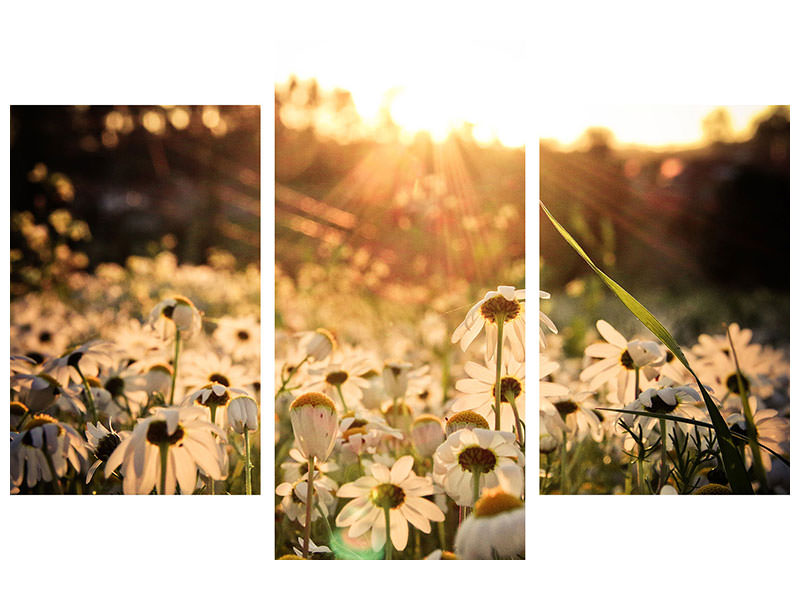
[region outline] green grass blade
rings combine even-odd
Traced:
[[[753,490],[742,458],[735,446],[729,429],[718,409],[692,369],[676,341],[666,328],[636,299],[600,269],[596,265],[564,227],[557,221],[540,200],[540,205],[555,228],[565,240],[584,260],[600,278],[617,296],[623,303],[681,362],[690,372],[697,382],[713,425],[720,448],[724,467],[733,492],[737,494],[753,494]]]

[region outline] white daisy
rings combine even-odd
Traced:
[[[49,482],[66,474],[70,463],[76,471],[80,472],[87,457],[86,447],[80,435],[69,425],[44,414],[37,414],[27,420],[20,432],[11,431],[10,455],[11,459],[10,468],[11,483],[17,487],[21,485],[24,479],[27,486],[31,488],[41,480]]]
[[[558,333],[557,327],[555,325],[552,321],[544,312],[540,311],[539,313],[540,319],[540,348],[545,348],[545,330],[549,331],[554,334]],[[550,294],[540,290],[539,295],[539,299],[550,299]]]
[[[486,366],[470,361],[464,367],[464,371],[471,377],[458,380],[455,385],[456,389],[462,393],[451,406],[451,410],[458,412],[467,410],[471,410],[481,415],[489,421],[494,421],[494,416],[496,393],[496,371],[495,364],[490,363]],[[517,362],[512,356],[504,364],[501,374],[501,430],[511,431],[515,421],[512,407],[508,399],[508,395],[512,395],[518,409],[520,418],[524,420],[525,393],[524,389],[525,375],[525,363]]]
[[[459,430],[449,435],[446,440],[435,452],[433,478],[459,506],[472,506],[474,502],[473,476],[478,475],[478,492],[486,488],[498,485],[497,469],[507,465],[521,469],[523,456],[514,444],[515,437],[512,433],[475,428]]]
[[[602,359],[583,370],[580,375],[580,380],[587,383],[591,390],[599,389],[604,383],[609,383],[616,391],[618,402],[624,404],[626,400],[634,397],[635,369],[640,368],[640,389],[645,387],[644,380],[656,378],[657,372],[651,365],[664,360],[664,352],[656,342],[636,340],[628,342],[620,333],[604,320],[597,320],[596,328],[606,341],[592,344],[585,349],[585,356]]]
[[[123,493],[128,494],[149,494],[156,486],[159,493],[174,494],[179,487],[181,494],[192,494],[196,486],[198,468],[215,480],[225,479],[225,462],[224,451],[213,436],[225,437],[225,433],[206,419],[206,410],[199,407],[158,407],[154,415],[140,420],[129,437],[121,442],[108,459],[105,469],[106,478],[120,465],[123,478]]]
[[[465,352],[484,327],[486,331],[485,361],[489,362],[494,355],[497,343],[497,319],[502,319],[504,326],[504,339],[508,340],[514,357],[520,362],[524,361],[525,355],[524,345],[525,337],[525,290],[517,290],[512,286],[498,286],[497,290],[487,292],[482,300],[473,305],[468,312],[463,322],[459,324],[451,337],[451,343],[460,343],[460,347]]]
[[[150,326],[156,330],[162,339],[170,339],[174,337],[176,329],[180,331],[181,337],[187,339],[199,331],[202,325],[202,316],[190,299],[177,295],[160,302],[152,309],[148,319]]]
[[[434,490],[430,478],[417,476],[413,472],[413,457],[406,455],[397,460],[390,469],[379,463],[373,463],[370,467],[370,474],[342,486],[336,496],[353,499],[344,506],[337,516],[335,524],[339,527],[349,527],[348,535],[353,538],[361,536],[371,530],[371,548],[376,551],[385,545],[387,536],[386,511],[389,515],[389,535],[393,547],[400,551],[406,548],[408,537],[408,523],[425,533],[431,533],[430,521],[442,522],[446,517],[435,504],[423,497],[433,494]]]

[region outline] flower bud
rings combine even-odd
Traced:
[[[300,396],[293,401],[289,411],[295,438],[305,456],[309,458],[314,457],[323,462],[327,459],[332,451],[337,437],[338,427],[337,411],[333,402],[327,395],[315,392],[309,392]]]
[[[325,329],[318,329],[305,336],[302,342],[306,353],[315,361],[321,361],[327,358],[331,353],[335,347],[335,341],[333,335]]]
[[[258,430],[258,408],[255,400],[247,396],[242,395],[234,398],[230,401],[227,411],[228,421],[236,433],[243,434],[245,430],[254,431]]]
[[[426,414],[418,417],[414,420],[411,430],[411,437],[414,447],[421,456],[427,457],[431,457],[440,444],[444,442],[445,438],[444,429],[442,422],[439,418],[433,415]]]

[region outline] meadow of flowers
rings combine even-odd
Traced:
[[[165,250],[152,257],[130,256],[125,265],[101,264],[91,274],[81,269],[61,268],[58,276],[13,298],[10,308],[11,332],[11,494],[259,494],[260,441],[259,436],[260,372],[259,270],[254,266],[235,271],[232,257],[220,252],[209,265],[179,265],[174,255]],[[54,269],[39,269],[36,282],[44,281],[42,274]],[[40,229],[46,243],[47,228]]]
[[[353,297],[332,313],[327,328],[276,331],[276,557],[318,559],[381,559],[525,558],[524,513],[525,291],[501,284],[478,300],[466,297],[460,287],[440,296],[427,311],[401,322],[388,301],[378,307]],[[316,318],[315,304],[278,269],[276,305],[284,323],[303,324]],[[374,319],[382,315],[389,331],[381,334]],[[462,322],[451,327],[446,319],[455,313]]]
[[[681,340],[680,347],[666,329],[631,296],[600,271],[555,220],[556,228],[631,311],[623,323],[599,319],[584,337],[580,358],[566,358],[558,323],[545,314],[553,308],[549,293],[540,291],[544,312],[540,312],[540,438],[540,466],[539,489],[541,494],[699,494],[764,493],[789,494],[789,362],[785,351],[755,341],[754,332],[744,323],[719,324],[694,339]],[[635,322],[639,327],[637,333],[627,338],[618,329],[630,330]]]

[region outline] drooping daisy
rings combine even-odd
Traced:
[[[106,478],[120,465],[123,478],[123,493],[128,494],[149,494],[155,486],[159,493],[174,494],[178,488],[181,494],[192,494],[196,486],[198,468],[216,480],[225,479],[225,461],[224,452],[216,441],[215,435],[225,438],[224,432],[206,419],[206,410],[200,407],[185,406],[181,407],[158,407],[152,416],[139,420],[130,436],[121,442],[106,462],[105,472]]]
[[[82,471],[82,466],[87,457],[86,447],[80,435],[71,426],[45,414],[37,414],[24,421],[22,432],[11,432],[10,454],[11,458],[10,472],[12,485],[20,486],[24,480],[30,489],[40,481],[48,482],[66,475],[69,464],[78,472]]]
[[[176,329],[180,331],[181,338],[187,339],[198,332],[202,325],[202,316],[191,300],[183,296],[177,295],[161,301],[152,309],[147,322],[156,330],[162,339],[170,339],[174,337]]]
[[[399,430],[390,426],[382,417],[367,411],[359,411],[354,414],[350,413],[341,420],[339,427],[339,438],[337,442],[339,450],[344,452],[344,458],[350,457],[354,459],[364,452],[374,453],[381,442],[389,438],[401,440],[404,434]]]
[[[433,494],[434,490],[430,478],[417,476],[413,471],[414,459],[407,455],[397,460],[390,469],[379,463],[373,463],[370,467],[370,474],[342,486],[337,493],[339,497],[352,498],[337,515],[336,522],[337,527],[349,527],[348,536],[356,538],[371,530],[371,548],[376,551],[386,544],[387,533],[386,512],[389,516],[389,535],[392,545],[401,552],[407,546],[409,522],[424,533],[431,533],[430,522],[444,521],[445,515],[434,503],[423,497]]]
[[[465,352],[484,327],[486,331],[485,361],[490,361],[494,355],[496,349],[498,328],[497,323],[500,319],[504,324],[504,339],[508,340],[514,357],[521,362],[525,359],[524,343],[525,339],[525,290],[517,290],[512,286],[498,286],[497,290],[487,292],[482,300],[473,305],[468,312],[463,322],[459,324],[451,337],[451,343],[460,343],[460,347]]]
[[[403,361],[387,361],[384,365],[382,375],[385,393],[392,399],[399,399],[405,397],[409,381],[409,373],[412,368],[413,364]]]
[[[664,360],[664,353],[657,342],[636,340],[628,341],[620,333],[604,320],[597,320],[596,328],[606,342],[593,343],[585,349],[585,356],[602,359],[583,370],[580,375],[580,380],[588,383],[589,389],[596,390],[606,383],[610,383],[616,392],[618,402],[623,404],[634,399],[635,369],[640,368],[640,389],[644,387],[643,379],[654,379],[658,372],[648,365]]]
[[[524,457],[514,444],[514,435],[508,432],[475,429],[460,429],[449,435],[446,440],[434,453],[434,481],[460,506],[473,506],[474,499],[473,476],[478,477],[478,492],[486,488],[498,485],[497,469],[506,465],[520,469]]]

